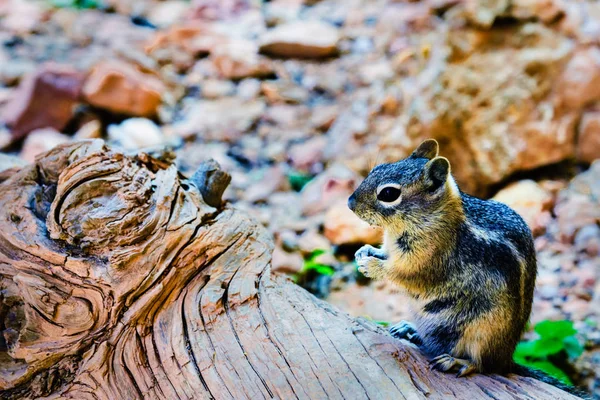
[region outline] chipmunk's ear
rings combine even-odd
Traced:
[[[444,184],[448,178],[451,168],[448,159],[441,157],[436,157],[428,161],[424,168],[424,175],[423,175],[425,183],[431,192],[436,190]]]
[[[421,143],[413,152],[410,157],[415,158],[423,158],[432,159],[438,156],[439,148],[438,142],[434,139],[428,139]]]

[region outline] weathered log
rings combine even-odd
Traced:
[[[427,361],[414,347],[393,338],[369,321],[352,318],[313,296],[284,277],[270,274],[272,243],[265,229],[245,214],[219,202],[223,178],[186,180],[168,160],[158,160],[147,154],[127,155],[108,148],[100,141],[87,141],[58,147],[12,175],[0,185],[0,398],[138,399],[204,399],[312,398],[442,399],[457,398],[484,399],[567,399],[573,396],[548,385],[523,377],[477,376],[459,378],[429,370]],[[212,198],[210,207],[200,193]],[[212,181],[217,182],[214,193],[209,189]]]

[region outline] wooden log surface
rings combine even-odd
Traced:
[[[364,319],[356,319],[319,300],[284,277],[270,274],[272,242],[266,230],[250,217],[228,205],[217,204],[227,178],[211,164],[205,165],[196,179],[181,177],[170,157],[152,157],[145,153],[129,155],[106,147],[102,141],[94,140],[60,146],[39,158],[35,164],[17,168],[0,185],[0,398],[103,399],[297,399],[569,399],[574,397],[551,386],[528,378],[475,375],[464,379],[430,370],[426,359],[410,344],[393,339],[381,328]],[[211,197],[211,207],[202,197]]]

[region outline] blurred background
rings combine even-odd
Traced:
[[[379,245],[382,233],[357,219],[346,207],[346,198],[375,164],[404,158],[425,138],[437,138],[464,192],[505,202],[521,214],[533,230],[538,255],[539,273],[530,329],[514,358],[589,389],[600,400],[600,160],[600,110],[600,2],[569,0],[271,0],[121,0],[0,0],[0,181],[56,144],[97,137],[131,152],[166,147],[174,149],[181,172],[190,175],[203,160],[214,158],[234,177],[225,198],[259,219],[276,238],[272,268],[351,314],[386,325],[407,317],[406,302],[396,288],[383,282],[372,282],[357,272],[352,255],[363,244]]]

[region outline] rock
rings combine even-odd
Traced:
[[[158,31],[145,48],[146,52],[156,57],[166,60],[171,59],[178,50],[187,53],[187,55],[195,57],[208,54],[214,49],[228,41],[228,37],[223,33],[219,32],[212,24],[189,24],[176,25],[165,31]]]
[[[96,119],[94,119],[84,124],[75,134],[74,137],[76,140],[93,139],[98,139],[102,137],[102,125],[100,121]]]
[[[266,32],[260,39],[260,51],[267,54],[280,57],[315,58],[320,58],[332,56],[338,52],[337,43],[340,37],[337,29],[329,24],[318,21],[296,21],[285,23]]]
[[[166,2],[160,2],[153,5],[148,14],[148,20],[156,26],[162,28],[169,27],[184,20],[191,4],[187,1],[178,0]]]
[[[317,163],[322,161],[323,154],[325,147],[327,144],[327,137],[319,135],[311,138],[304,142],[292,145],[288,152],[288,157],[293,167],[298,170],[305,171],[310,171],[312,166]]]
[[[562,306],[562,311],[565,312],[570,320],[583,320],[594,311],[590,308],[590,302],[575,296],[569,296],[565,302]]]
[[[307,102],[310,96],[307,90],[300,86],[290,82],[270,81],[272,82],[263,82],[261,85],[262,92],[270,103],[280,103],[299,104]]]
[[[83,96],[88,103],[96,107],[106,109],[112,112],[134,116],[149,117],[155,116],[161,103],[162,96],[166,89],[160,80],[152,75],[144,73],[124,62],[114,60],[97,64],[86,80],[83,89]]]
[[[550,211],[553,205],[553,199],[552,195],[533,180],[523,180],[505,187],[496,194],[493,199],[509,206],[521,215],[532,231],[533,235],[536,236],[543,234],[552,217]]]
[[[572,243],[575,236],[580,229],[586,226],[600,223],[600,207],[598,207],[598,200],[600,197],[600,161],[594,161],[588,170],[576,176],[572,181],[567,188],[560,192],[558,196],[554,212],[557,217],[558,229],[560,237],[565,243]]]
[[[320,131],[327,131],[331,126],[334,122],[339,113],[339,106],[335,105],[327,105],[325,106],[318,106],[312,109],[312,113],[310,119],[311,126]]]
[[[0,183],[7,179],[22,168],[28,164],[28,162],[16,156],[3,153],[0,153]]]
[[[174,133],[182,137],[187,137],[195,135],[201,135],[205,140],[212,139],[229,140],[238,137],[243,132],[247,130],[262,115],[265,110],[265,102],[258,100],[245,101],[236,97],[208,101],[203,100],[193,104],[184,112],[184,118],[178,123],[173,126]]]
[[[215,48],[211,53],[211,59],[218,72],[223,78],[236,80],[246,78],[258,78],[267,76],[273,74],[273,69],[269,61],[258,54],[258,47],[254,42],[243,39],[231,39],[221,46]]]
[[[261,82],[257,79],[243,79],[238,85],[238,96],[244,100],[248,100],[256,98],[260,94],[261,86]]]
[[[18,34],[23,34],[31,32],[40,26],[40,23],[47,13],[47,8],[43,2],[34,2],[26,0],[5,0],[0,3],[0,27],[4,30]]]
[[[574,240],[574,244],[576,248],[580,251],[585,251],[589,255],[593,257],[599,255],[600,255],[600,227],[595,224],[591,224],[583,227],[579,230],[575,236]]]
[[[201,88],[202,96],[209,99],[215,99],[228,96],[235,92],[235,86],[232,82],[228,80],[224,80],[208,79],[203,82]]]
[[[565,15],[560,21],[559,25],[560,29],[568,35],[575,38],[582,43],[587,43],[596,45],[600,44],[600,5],[596,2],[562,2]]]
[[[272,193],[284,187],[287,181],[287,179],[282,165],[276,165],[263,171],[258,171],[262,175],[259,180],[244,191],[243,196],[244,200],[252,202],[261,201],[267,201]]]
[[[559,0],[513,0],[511,4],[510,12],[513,17],[522,20],[528,20],[533,18],[537,18],[545,23],[549,23],[555,20],[565,11],[562,2]]]
[[[233,18],[247,11],[250,7],[250,2],[247,0],[193,0],[191,4],[192,10],[192,17],[198,19],[214,21],[221,21]]]
[[[579,161],[586,163],[590,163],[600,158],[600,111],[591,111],[589,112],[585,112],[582,117],[579,126],[579,132],[577,142],[577,147],[576,154]]]
[[[360,178],[357,174],[345,167],[339,164],[334,164],[305,185],[301,192],[302,212],[306,215],[314,215],[329,209],[332,205],[348,198],[357,186]]]
[[[69,142],[71,138],[51,128],[37,129],[29,133],[23,144],[20,157],[30,163],[34,162],[37,156],[50,150],[57,146],[57,145]]]
[[[307,255],[317,250],[324,250],[327,252],[331,252],[331,245],[330,241],[320,234],[314,229],[310,229],[305,232],[299,237],[298,242],[298,246],[301,252]]]
[[[332,205],[325,215],[324,226],[324,234],[334,245],[355,244],[367,244],[376,245],[382,243],[382,237],[383,231],[379,228],[370,226],[367,222],[363,221],[359,218],[349,209],[345,200],[343,200]]]
[[[514,28],[508,36],[497,30],[469,30],[461,32],[452,30],[445,36],[428,43],[426,67],[417,69],[414,78],[398,80],[403,97],[403,108],[398,120],[398,128],[389,132],[389,143],[399,143],[382,152],[382,156],[393,158],[390,154],[404,154],[425,138],[435,137],[440,142],[441,154],[449,158],[454,173],[461,188],[471,194],[487,195],[490,186],[499,183],[514,173],[556,163],[574,157],[575,149],[575,128],[578,118],[578,112],[562,105],[560,86],[561,74],[574,48],[572,41],[563,35],[540,24],[524,24]],[[404,68],[417,68],[409,66],[418,61],[410,59]],[[410,144],[403,143],[402,138],[413,138]],[[526,41],[528,46],[519,46],[520,40]],[[492,48],[484,47],[492,43]]]
[[[82,74],[70,66],[48,63],[40,66],[34,73],[27,75],[13,94],[11,99],[2,109],[1,117],[9,127],[14,139],[19,139],[36,129],[51,128],[58,130],[63,129],[73,116],[73,110],[79,98],[84,78]]]
[[[575,53],[569,62],[562,76],[562,81],[559,87],[562,99],[567,107],[576,108],[580,108],[587,104],[596,100],[600,99],[600,49],[595,47],[591,47]]]
[[[272,263],[272,269],[274,272],[278,272],[290,274],[294,274],[300,272],[304,264],[304,260],[302,256],[298,253],[289,253],[278,247],[275,247],[274,252],[273,250],[271,265]]]
[[[118,143],[122,147],[128,150],[136,150],[144,148],[155,147],[166,144],[166,140],[160,128],[153,121],[143,118],[132,118],[124,121],[118,125],[109,125],[107,129],[108,133],[109,139]]]

